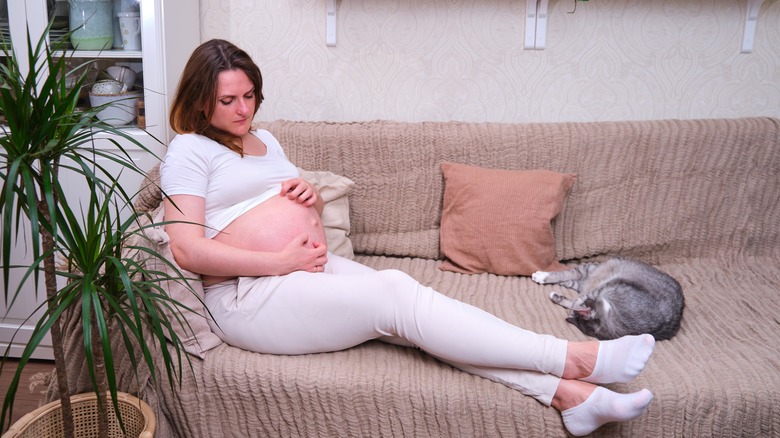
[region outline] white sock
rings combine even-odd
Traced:
[[[639,416],[647,409],[653,397],[652,393],[647,388],[631,394],[623,394],[614,392],[599,386],[594,391],[584,402],[561,413],[565,427],[572,435],[581,436],[589,434],[608,422],[627,421]]]
[[[626,336],[612,340],[599,342],[599,349],[596,363],[591,375],[580,380],[596,384],[623,383],[631,381],[642,371],[653,352],[655,344],[654,336],[647,334],[634,336]]]

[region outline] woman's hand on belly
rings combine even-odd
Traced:
[[[251,209],[232,222],[212,239],[230,246],[246,250],[276,253],[282,272],[268,273],[264,275],[281,275],[300,270],[312,272],[322,272],[324,265],[327,261],[327,248],[324,230],[319,213],[312,207],[281,196],[274,197]],[[203,276],[207,283],[212,283],[233,277],[221,277]]]
[[[328,258],[324,232],[319,215],[313,208],[304,206],[281,196],[277,196],[261,204],[238,218],[213,239],[205,237],[203,226],[198,224],[205,223],[205,201],[202,197],[191,195],[175,195],[165,199],[165,220],[169,222],[165,228],[170,237],[171,249],[177,263],[184,269],[201,274],[207,284],[240,276],[286,275],[294,271],[321,272]]]
[[[322,214],[324,203],[317,189],[310,183],[300,178],[293,178],[282,183],[281,191],[280,195],[308,207],[314,207],[320,216]]]
[[[311,241],[307,233],[303,233],[293,238],[281,251],[275,251],[277,271],[264,273],[261,275],[285,275],[296,271],[315,272],[324,272],[324,266],[327,262],[327,248],[325,244]],[[225,276],[207,275],[203,274],[202,277],[205,286],[231,279],[237,276]]]

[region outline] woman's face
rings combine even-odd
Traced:
[[[236,69],[237,70],[226,70],[219,73],[216,99],[216,103],[210,121],[211,126],[239,137],[247,133],[251,127],[255,105],[255,90],[254,85],[244,71]]]

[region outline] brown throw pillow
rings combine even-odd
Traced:
[[[564,268],[555,258],[555,244],[551,222],[561,211],[565,198],[575,180],[575,175],[559,173],[547,170],[532,170],[522,171],[491,169],[456,163],[442,163],[445,185],[440,234],[441,252],[447,258],[440,266],[440,270],[472,274],[487,272],[502,275],[530,275],[534,272],[560,270]]]

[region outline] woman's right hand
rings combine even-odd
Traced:
[[[279,253],[281,263],[280,267],[282,271],[277,275],[285,275],[295,271],[316,272],[323,272],[324,266],[327,262],[327,246],[318,242],[310,242],[309,237],[307,233],[302,233],[290,241]]]

